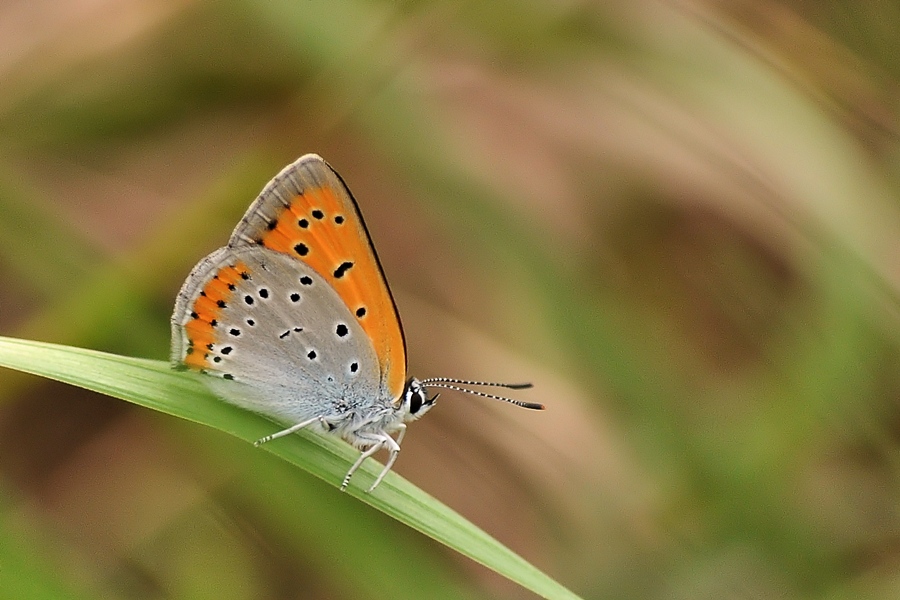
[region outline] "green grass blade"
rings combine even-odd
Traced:
[[[132,358],[72,347],[0,337],[0,365],[85,388],[218,429],[250,441],[272,432],[273,424],[261,417],[219,401],[208,392],[199,375],[174,371],[164,362]],[[367,461],[354,477],[347,492],[388,515],[482,564],[541,596],[550,599],[573,599],[578,597],[461,516],[394,473],[390,474],[374,493],[364,493],[382,467],[373,461]],[[267,445],[264,449],[338,487],[351,462],[356,459],[356,451],[338,439],[309,432],[301,433]]]

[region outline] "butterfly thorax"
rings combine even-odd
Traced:
[[[353,409],[345,405],[336,408],[333,416],[325,416],[323,421],[329,431],[338,435],[358,448],[364,448],[371,444],[368,434],[393,434],[405,427],[405,423],[416,420],[426,413],[434,404],[436,396],[429,398],[426,388],[415,378],[410,378],[405,385],[404,392],[398,402],[392,402],[375,411],[370,407]]]

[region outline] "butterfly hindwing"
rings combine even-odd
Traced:
[[[363,328],[324,279],[310,267],[278,252],[257,246],[246,246],[239,248],[223,248],[210,255],[195,268],[178,297],[173,322],[173,360],[213,376],[211,383],[215,392],[235,404],[288,422],[298,422],[314,417],[342,414],[355,409],[357,403],[372,403],[385,396],[380,393],[380,365]]]
[[[379,361],[383,389],[395,400],[400,398],[406,381],[406,349],[399,316],[376,254],[355,200],[339,175],[319,156],[309,153],[282,170],[264,189],[248,210],[230,238],[229,247],[236,248],[260,246],[285,255],[310,267],[331,287],[371,341]]]

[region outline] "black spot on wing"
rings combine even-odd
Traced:
[[[350,261],[345,261],[341,263],[341,265],[333,272],[334,278],[341,278],[353,267],[354,263]]]

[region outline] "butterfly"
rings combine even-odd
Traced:
[[[171,361],[176,368],[202,372],[209,387],[222,400],[290,425],[255,442],[257,446],[309,427],[337,435],[362,452],[342,480],[343,491],[362,462],[384,448],[389,457],[369,491],[375,490],[396,461],[407,425],[433,408],[439,394],[430,395],[429,388],[449,389],[503,401],[529,409],[543,409],[542,405],[460,387],[490,386],[524,390],[532,384],[509,384],[442,378],[417,379],[407,375],[406,345],[398,311],[356,201],[337,172],[317,154],[307,154],[283,169],[263,189],[234,230],[227,245],[202,259],[191,271],[178,294],[171,321],[172,333]]]

